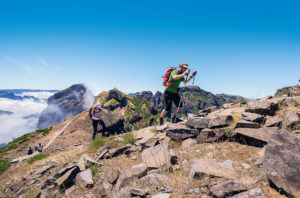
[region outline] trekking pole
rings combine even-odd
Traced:
[[[190,95],[189,102],[188,111],[190,108],[190,107],[193,91]],[[192,85],[194,85],[195,77],[196,76],[193,76],[193,80]],[[191,113],[191,111],[188,112]]]
[[[186,82],[185,85],[180,89],[179,93],[180,97],[179,108],[181,105],[181,103],[185,103],[184,102],[182,94],[182,91],[181,90],[185,88],[183,87],[186,87]],[[187,81],[188,77],[188,75],[186,78]],[[178,111],[178,113],[179,113],[179,112]]]

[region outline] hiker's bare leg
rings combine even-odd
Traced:
[[[164,109],[161,113],[160,118],[162,118],[166,115],[168,111]]]

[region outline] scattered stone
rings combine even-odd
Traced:
[[[283,128],[290,129],[291,129],[296,125],[300,123],[299,115],[291,111],[289,111],[285,116],[282,123]]]
[[[201,117],[191,117],[193,118],[189,118],[187,122],[187,125],[190,127],[197,129],[201,129],[208,128],[208,125],[210,121],[210,119]]]
[[[263,168],[266,174],[270,179],[278,188],[282,189],[289,194],[293,195],[295,197],[300,197],[300,186],[299,188],[300,180],[300,159],[299,155],[300,151],[300,139],[292,134],[285,130],[280,130],[280,132],[274,134],[266,147],[264,156],[263,161]]]
[[[218,116],[211,119],[209,123],[208,127],[212,129],[213,128],[221,128],[229,126],[233,121],[233,119],[232,115],[220,115],[222,116]]]
[[[232,166],[232,164],[233,164],[231,160],[226,160],[222,162],[223,164],[227,165]]]
[[[252,167],[248,164],[244,163],[240,164],[246,169],[250,169]]]
[[[169,152],[170,156],[170,161],[172,165],[174,165],[178,163],[178,158],[175,152],[173,152],[175,151],[171,149]]]
[[[67,173],[68,171],[76,167],[77,166],[71,165],[70,165],[66,167],[57,172],[58,173],[54,176],[59,177],[60,177]]]
[[[133,157],[132,155],[132,160],[137,160],[137,158],[135,154]]]
[[[231,196],[240,192],[243,191],[247,190],[247,188],[240,184],[235,182],[236,181],[231,180],[229,181],[222,182],[218,184],[213,186],[210,190],[210,193],[214,196],[218,198],[222,198],[226,197]]]
[[[108,150],[106,146],[103,146],[96,152],[99,153],[98,157],[98,161],[102,159],[103,159],[103,158],[108,151]]]
[[[72,185],[73,184],[73,180],[76,176],[79,171],[79,169],[77,166],[73,168],[65,173],[63,176],[56,180],[55,185],[59,186],[62,189],[66,189]]]
[[[131,187],[130,192],[132,196],[138,196],[143,197],[149,192],[147,190],[139,188],[132,188]]]
[[[199,134],[197,137],[197,142],[200,143],[210,143],[218,140],[222,138],[230,128],[226,127],[226,128],[209,129],[203,129]]]
[[[274,101],[262,99],[261,100],[257,100],[251,101],[250,100],[249,105],[245,110],[246,112],[255,113],[263,115],[274,115],[275,112],[278,108],[278,101],[277,103]]]
[[[77,175],[76,179],[80,186],[89,188],[93,187],[94,183],[91,170],[90,169],[86,169],[88,170],[85,170],[81,172]]]
[[[240,135],[248,137],[265,142],[267,143],[270,139],[273,134],[278,132],[278,128],[276,127],[266,127],[257,129],[242,128],[238,128],[234,130],[234,131],[233,137],[237,137],[235,136]]]
[[[264,147],[258,151],[254,156],[247,160],[248,161],[254,163],[255,166],[261,165],[263,163],[263,159],[265,151],[265,148],[267,147]]]
[[[234,170],[232,166],[223,163],[213,159],[199,159],[199,160],[194,158],[194,159],[190,161],[190,169],[189,176],[192,177],[196,177],[197,175],[206,174],[212,176],[230,178],[228,179],[233,179],[237,177],[238,177],[238,175],[236,171]]]
[[[119,148],[115,148],[109,149],[108,153],[106,153],[105,158],[108,159],[115,157],[116,157],[122,154],[128,149],[131,147],[130,144],[126,144],[128,145],[125,145]]]
[[[167,193],[158,193],[160,194],[153,195],[152,198],[170,198],[171,196],[171,194]]]
[[[145,136],[141,139],[136,141],[135,144],[138,145],[146,145],[147,143],[149,144],[151,142],[155,141],[154,136],[156,134],[152,133],[149,133],[145,134]]]
[[[147,166],[143,163],[136,165],[122,171],[121,172],[119,177],[115,186],[115,188],[118,192],[123,186],[124,182],[128,179],[130,179],[134,177],[141,177],[145,175],[147,171]]]
[[[196,129],[190,129],[183,125],[179,124],[170,124],[170,128],[167,129],[167,136],[174,140],[181,141],[186,140],[184,139],[192,138],[196,137],[199,133]]]
[[[251,190],[244,192],[238,194],[230,198],[266,198],[266,197],[262,191],[261,188],[257,188],[259,187],[255,188]]]
[[[103,166],[102,168],[104,175],[104,176],[107,180],[109,183],[114,184],[118,178],[119,176],[119,171],[116,167],[110,166]]]
[[[192,146],[197,144],[197,141],[193,139],[189,138],[189,139],[184,140],[181,145],[182,149],[186,149]]]
[[[143,160],[145,164],[148,168],[160,168],[164,166],[169,167],[170,165],[170,155],[169,153],[167,144],[163,142],[163,143],[151,148],[145,149],[141,154]]]
[[[78,168],[79,166],[80,171],[84,171],[86,168],[86,163],[84,159],[84,156],[85,154],[81,156],[77,163]]]
[[[169,177],[165,175],[162,175],[157,173],[153,173],[145,176],[140,179],[139,178],[138,184],[144,187],[155,186],[171,186],[171,181]]]
[[[186,190],[185,193],[186,194],[200,194],[201,192],[201,191],[200,187],[196,188],[191,188]]]
[[[55,166],[53,165],[47,165],[43,167],[36,172],[37,175],[43,175],[44,174],[52,168]]]
[[[40,188],[43,189],[45,189],[55,184],[56,179],[53,175],[52,177],[47,178],[43,184],[42,184]]]
[[[157,126],[156,129],[156,131],[160,132],[165,131],[168,127],[169,124],[167,123],[164,124],[160,126]]]
[[[112,184],[107,181],[107,179],[104,179],[102,185],[105,190],[110,191],[112,190],[113,186]]]
[[[264,117],[262,115],[254,113],[245,112],[243,113],[242,114],[243,119],[251,122],[255,122],[259,124],[260,124],[264,121]]]
[[[236,128],[260,128],[260,125],[254,122],[252,122],[244,120],[239,120],[241,121],[238,121],[235,127]]]
[[[266,116],[265,128],[266,127],[279,127],[281,125],[282,121],[282,119],[278,116]]]

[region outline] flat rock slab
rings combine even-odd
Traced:
[[[78,173],[79,171],[79,169],[76,165],[75,167],[66,172],[64,175],[56,180],[55,184],[61,188],[64,189],[68,188],[68,187],[73,184],[72,183],[74,179]]]
[[[170,128],[169,128],[165,131],[167,132],[166,136],[167,136],[174,140],[181,141],[185,140],[186,139],[195,137],[199,134],[198,130],[194,129],[190,129],[185,126],[186,125],[176,124],[170,124]]]
[[[131,195],[134,196],[144,197],[148,192],[146,189],[136,188],[131,188],[130,191]]]
[[[260,125],[257,123],[244,120],[239,120],[241,121],[238,121],[235,127],[236,128],[260,128]]]
[[[285,116],[282,123],[283,128],[290,129],[291,129],[296,125],[300,123],[299,115],[297,113],[290,111],[285,115]]]
[[[154,147],[149,148],[144,150],[141,154],[143,161],[148,168],[160,168],[165,166],[168,167],[170,166],[170,158],[171,158],[170,154],[168,150],[168,145],[164,142]]]
[[[248,103],[249,105],[245,110],[246,112],[255,113],[262,115],[274,115],[275,111],[278,110],[278,106],[279,100],[275,100],[260,99],[262,100],[257,100],[251,101]]]
[[[201,117],[192,117],[188,119],[187,124],[190,127],[197,129],[203,129],[208,128],[208,125],[210,121],[210,119]]]
[[[233,180],[228,181],[222,182],[218,184],[213,186],[210,190],[210,193],[216,197],[218,198],[222,198],[230,196],[234,194],[236,194],[242,191],[244,191],[248,189],[244,186],[238,183]]]
[[[172,182],[170,178],[168,176],[156,173],[152,173],[145,176],[140,179],[139,178],[138,184],[142,186],[143,187],[156,187],[167,186],[171,186]]]
[[[233,138],[234,136],[240,135],[248,137],[262,141],[267,143],[270,139],[272,135],[278,132],[278,128],[276,127],[266,127],[257,129],[245,128],[238,128],[234,130]]]
[[[240,193],[230,198],[267,198],[262,191],[261,188],[255,188],[253,189],[252,189],[248,191]]]
[[[52,168],[55,166],[53,165],[47,165],[43,167],[36,172],[37,175],[43,175],[44,174]]]
[[[119,176],[119,169],[118,171],[117,167],[109,166],[106,166],[102,167],[102,168],[104,175],[104,176],[109,183],[111,184],[115,183],[115,182]]]
[[[170,198],[171,196],[171,194],[167,193],[161,193],[159,194],[153,195],[152,198]]]
[[[223,163],[213,159],[198,159],[200,160],[193,158],[190,162],[190,169],[189,176],[191,177],[195,177],[198,175],[204,174],[217,177],[223,177],[231,179],[237,178],[238,177],[238,173],[236,172],[232,166],[233,165],[225,164]]]
[[[227,128],[210,129],[203,129],[199,134],[197,137],[198,144],[199,143],[210,143],[216,141],[224,136],[225,134],[230,128],[226,127]]]
[[[297,137],[291,134],[285,130],[280,130],[280,133],[274,134],[266,147],[264,156],[263,161],[263,168],[266,174],[270,179],[277,187],[282,189],[288,193],[293,195],[295,197],[300,197],[300,139]]]
[[[125,145],[119,148],[115,148],[109,149],[109,151],[105,154],[105,158],[108,159],[119,156],[119,155],[123,154],[126,150],[130,148],[131,146],[132,145],[129,144]]]
[[[189,138],[189,139],[184,140],[181,145],[182,149],[186,149],[192,146],[197,144],[197,141],[193,139]]]
[[[233,121],[233,119],[232,115],[220,115],[222,116],[218,116],[211,119],[209,123],[208,128],[221,128],[229,126]]]
[[[255,122],[259,124],[261,124],[264,120],[264,116],[263,116],[259,114],[247,112],[246,112],[242,113],[242,115],[243,119],[251,122]]]
[[[279,127],[281,124],[283,120],[283,119],[278,116],[266,116],[265,128],[266,127]]]
[[[76,177],[76,179],[80,186],[89,188],[93,187],[94,183],[91,170],[90,169],[86,169],[88,170],[85,170],[79,173]]]
[[[134,177],[141,177],[145,175],[147,171],[147,167],[146,164],[142,163],[137,165],[136,165],[122,171],[121,172],[119,177],[115,186],[115,190],[118,191],[122,188],[125,181]]]

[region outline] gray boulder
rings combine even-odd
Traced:
[[[231,195],[239,193],[239,192],[247,190],[248,189],[244,186],[238,183],[233,180],[228,181],[222,182],[218,184],[213,186],[210,190],[210,193],[214,196],[218,198],[222,198],[227,197]]]
[[[282,123],[282,127],[287,129],[291,129],[296,125],[300,123],[299,115],[297,113],[290,111],[288,111],[284,118]]]
[[[169,167],[170,165],[170,158],[171,158],[170,154],[168,150],[168,146],[164,141],[163,143],[158,145],[154,147],[149,148],[144,150],[141,154],[143,161],[148,168],[156,168]]]
[[[260,128],[260,125],[257,123],[244,120],[239,120],[241,121],[238,121],[235,127],[236,128]]]
[[[203,129],[199,134],[197,137],[198,144],[199,143],[208,143],[216,141],[223,137],[226,133],[228,129],[229,130],[231,129],[228,127],[224,128],[212,129]]]
[[[273,134],[278,132],[278,128],[276,127],[266,127],[257,129],[243,128],[238,128],[234,130],[234,132],[233,137],[242,136],[243,136],[255,139],[255,140],[259,140],[266,143],[268,142]]]
[[[257,100],[251,101],[250,100],[249,105],[245,110],[246,112],[255,113],[263,115],[274,115],[275,112],[278,108],[278,102],[276,101],[263,99],[261,100]]]
[[[257,188],[259,187],[252,189],[248,191],[240,193],[230,198],[266,198],[266,197],[262,191],[261,188]]]
[[[217,177],[223,177],[231,179],[237,178],[238,176],[237,172],[234,169],[231,165],[224,163],[218,161],[213,159],[198,159],[200,160],[193,158],[190,162],[190,168],[189,175],[191,178],[196,177],[199,175],[204,174]]]
[[[193,118],[189,118],[187,122],[187,125],[190,127],[197,129],[201,129],[208,128],[208,125],[210,121],[210,119],[201,117],[191,117]]]
[[[140,179],[139,178],[138,184],[142,186],[143,187],[150,187],[150,186],[154,187],[167,186],[171,186],[172,182],[170,178],[168,176],[156,173],[152,173],[145,176]]]
[[[282,120],[283,119],[278,116],[266,116],[265,128],[266,127],[277,127],[281,126]]]
[[[264,117],[262,115],[254,113],[245,112],[243,113],[242,114],[243,119],[251,122],[255,122],[259,124],[260,124],[264,121]]]
[[[211,119],[208,126],[210,128],[221,128],[229,126],[231,123],[232,125],[233,119],[232,115],[220,115],[222,116],[218,116]]]
[[[69,170],[62,176],[56,180],[55,185],[59,186],[62,189],[66,189],[72,185],[73,184],[73,180],[74,180],[79,171],[79,169],[76,165],[75,167]]]
[[[181,141],[186,140],[184,139],[192,138],[196,137],[199,133],[198,130],[194,129],[190,129],[183,125],[179,124],[170,124],[168,129],[166,130],[167,134],[165,134],[169,137],[174,140]]]
[[[285,130],[281,130],[280,132],[273,135],[266,147],[264,156],[263,161],[263,168],[266,174],[270,179],[277,187],[282,189],[295,197],[300,197],[300,159],[299,155],[300,151],[300,139],[297,137],[291,134]]]
[[[88,170],[85,170],[79,173],[76,177],[76,179],[78,183],[80,186],[89,188],[93,187],[94,183],[91,170],[90,169],[86,169]]]

